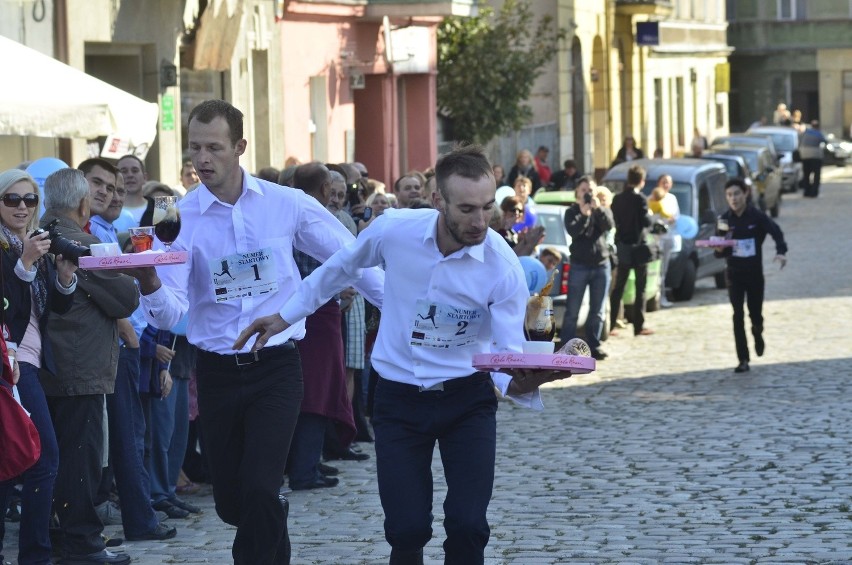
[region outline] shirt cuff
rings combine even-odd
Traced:
[[[72,278],[71,282],[68,287],[63,286],[58,277],[56,280],[56,287],[61,294],[66,295],[70,295],[74,293],[76,289],[77,283],[77,278],[76,273],[72,273]]]
[[[18,278],[25,282],[32,282],[35,278],[37,273],[37,269],[34,263],[30,271],[25,270],[22,263],[22,260],[19,258],[14,268],[14,271]]]
[[[512,395],[508,394],[508,389],[512,380],[511,376],[503,373],[491,372],[492,380],[503,396],[508,398],[517,404],[526,408],[530,408],[534,410],[543,410],[544,407],[541,398],[540,391],[538,388],[531,392],[518,395]]]

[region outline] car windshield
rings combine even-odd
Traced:
[[[538,211],[537,218],[537,224],[544,226],[545,230],[545,235],[543,244],[548,245],[568,246],[569,244],[566,239],[563,216],[554,213]]]
[[[772,134],[765,134],[761,133],[761,135],[768,135],[772,140],[777,151],[782,152],[793,152],[797,147],[797,143],[798,135]]]
[[[707,158],[723,164],[726,168],[726,172],[729,178],[736,178],[741,176],[738,164],[735,160],[731,159],[719,159],[712,156],[707,156]]]

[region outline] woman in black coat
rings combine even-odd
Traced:
[[[39,367],[55,370],[46,333],[49,312],[64,313],[70,309],[76,287],[75,264],[58,256],[55,261],[47,254],[51,243],[47,233],[31,235],[38,223],[39,193],[37,184],[26,172],[15,169],[0,173],[0,255],[3,296],[9,303],[2,316],[10,360],[14,356],[20,375],[17,385],[23,407],[30,413],[40,437],[41,453],[39,460],[19,478],[23,482],[18,562],[22,564],[51,562],[51,546],[48,528],[50,519],[54,485],[59,461],[58,447],[44,392],[39,381]],[[0,500],[5,500],[14,480],[0,485]],[[4,531],[0,527],[0,549]]]

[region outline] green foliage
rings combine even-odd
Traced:
[[[482,6],[477,16],[468,18],[455,16],[445,19],[438,29],[438,67],[437,88],[438,110],[451,121],[453,136],[456,140],[484,143],[505,132],[521,128],[531,118],[531,110],[525,103],[529,96],[534,81],[542,72],[544,65],[552,59],[565,32],[557,29],[552,17],[544,16],[535,23],[529,0],[507,0],[497,13],[489,6]]]

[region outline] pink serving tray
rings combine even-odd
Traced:
[[[185,251],[171,251],[167,252],[156,251],[150,253],[146,252],[142,253],[123,254],[119,256],[99,257],[84,256],[79,258],[79,267],[90,270],[109,269],[119,269],[131,267],[154,266],[186,263],[188,259],[188,253]]]
[[[695,247],[731,247],[735,246],[735,240],[724,239],[722,240],[695,240]]]
[[[541,354],[513,353],[488,353],[473,355],[473,366],[480,370],[493,370],[519,368],[532,369],[567,370],[575,374],[584,374],[594,371],[596,367],[595,358],[573,355]]]

